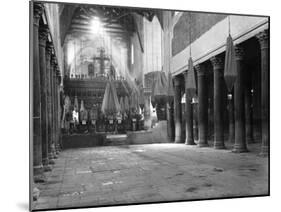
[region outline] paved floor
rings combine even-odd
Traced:
[[[46,173],[48,179],[47,183],[39,185],[41,192],[40,197],[34,205],[35,209],[104,205],[162,201],[187,200],[202,198],[207,198],[268,194],[268,159],[258,156],[260,144],[253,144],[248,147],[252,151],[248,153],[233,153],[229,150],[215,150],[212,148],[200,148],[193,146],[187,146],[183,144],[151,144],[149,145],[113,146],[90,148],[74,149],[62,151],[51,172]]]

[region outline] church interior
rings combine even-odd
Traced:
[[[31,95],[30,143],[31,151],[31,204],[33,209],[40,209],[111,205],[246,196],[267,195],[269,191],[268,182],[269,130],[269,18],[264,16],[249,16],[230,14],[178,11],[83,4],[30,2],[31,39],[30,44],[31,72],[30,76]]]

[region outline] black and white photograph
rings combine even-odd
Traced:
[[[29,62],[29,105],[30,211],[48,210],[158,203],[269,196],[270,172],[270,106],[270,16],[232,13],[185,10],[162,9],[159,1],[159,8],[152,8],[95,4],[69,2],[29,1]]]

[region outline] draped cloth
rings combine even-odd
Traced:
[[[125,111],[124,99],[122,96],[120,99],[120,112],[123,114]]]
[[[138,110],[139,108],[139,95],[137,91],[133,91],[133,92],[130,97],[130,108],[134,110]]]
[[[165,72],[160,71],[162,72],[157,72],[155,81],[154,81],[152,86],[152,90],[151,101],[154,108],[156,103],[157,102],[166,102],[167,98],[168,84],[167,76],[166,78]]]
[[[88,113],[84,106],[84,102],[85,101],[81,100],[80,111],[80,117],[82,121],[84,121],[88,119]]]
[[[235,57],[235,51],[232,38],[230,34],[227,39],[226,46],[225,62],[224,73],[225,82],[229,92],[231,92],[237,76],[237,67]]]
[[[153,93],[155,100],[159,99],[160,98],[165,98],[167,95],[167,79],[165,73],[161,71],[161,72],[158,73],[156,78],[155,85]]]
[[[191,57],[190,56],[188,63],[188,71],[186,77],[187,77],[186,82],[186,86],[185,84],[186,88],[187,96],[190,98],[194,97],[196,93],[196,85],[194,69],[193,65],[193,61]]]
[[[125,112],[129,112],[130,109],[128,96],[125,96],[124,101],[124,108]]]
[[[120,106],[117,95],[116,89],[113,81],[110,79],[107,83],[106,87],[102,104],[101,109],[102,112],[106,115],[114,115],[120,112]]]
[[[168,80],[167,85],[168,83],[167,90],[167,100],[168,102],[172,102],[174,98],[174,91],[172,78],[172,74],[169,72],[168,76]]]

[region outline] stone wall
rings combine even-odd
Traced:
[[[173,30],[172,49],[172,54],[173,56],[180,52],[187,47],[190,43],[194,41],[207,31],[214,25],[223,19],[226,18],[226,15],[222,14],[197,13],[191,12],[184,12],[175,25]],[[191,40],[190,37],[190,33],[189,31],[190,27],[190,23],[191,25]]]

